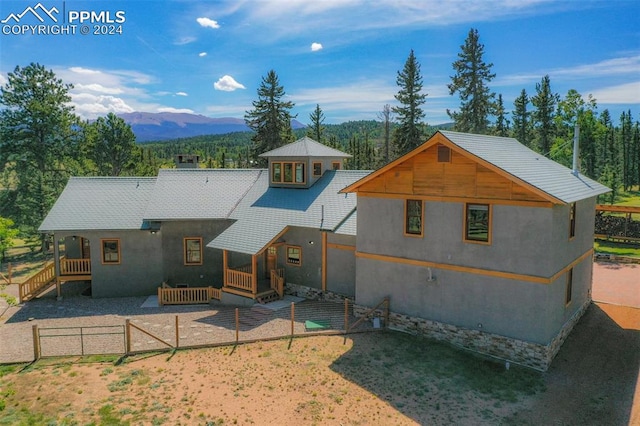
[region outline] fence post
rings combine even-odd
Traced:
[[[131,339],[130,324],[130,320],[126,318],[125,325],[125,331],[126,341],[125,354],[128,355],[131,351]]]
[[[344,314],[344,325],[345,333],[349,332],[348,331],[349,325],[349,318],[348,309],[349,299],[345,297],[345,301],[344,305],[345,309]]]
[[[176,345],[176,349],[179,348],[179,319],[177,314],[175,317],[175,329]]]
[[[389,318],[389,309],[390,301],[389,297],[385,297],[385,304],[386,310],[385,308],[384,327],[387,328],[388,328]]]
[[[293,339],[294,335],[294,329],[295,311],[295,306],[294,302],[291,302],[291,336]]]
[[[158,287],[158,303],[161,308],[163,306],[162,297],[162,287]]]
[[[235,308],[235,322],[236,340],[236,344],[238,344],[239,340],[239,308]]]
[[[40,357],[40,349],[39,334],[37,324],[34,324],[32,327],[33,342],[34,350],[34,361],[37,361]]]

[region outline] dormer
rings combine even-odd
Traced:
[[[351,155],[325,145],[305,136],[297,141],[259,155],[260,157],[267,158],[270,175],[270,186],[284,188],[309,188],[321,177],[326,170],[337,170],[342,169],[345,159],[351,157]]]

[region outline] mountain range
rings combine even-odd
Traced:
[[[175,113],[165,112],[161,113],[134,112],[118,114],[132,129],[138,142],[143,142],[185,138],[195,136],[215,134],[222,134],[236,132],[245,132],[251,130],[242,119],[229,117],[219,118],[213,118],[200,115],[185,113]],[[305,125],[296,120],[292,120],[293,130],[306,127]]]

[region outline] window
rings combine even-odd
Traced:
[[[271,166],[271,179],[272,183],[293,183],[304,184],[306,180],[305,171],[305,163],[287,162],[274,162]]]
[[[405,205],[405,234],[413,236],[422,236],[423,232],[423,215],[422,200],[406,200]]]
[[[437,162],[441,163],[448,162],[446,163],[451,162],[451,151],[449,147],[442,145],[437,145]]]
[[[101,239],[102,261],[103,264],[120,264],[120,239]]]
[[[575,237],[576,219],[576,204],[575,202],[570,204],[570,222],[569,237],[571,238]]]
[[[565,294],[565,306],[569,305],[572,299],[572,290],[573,272],[573,268],[571,268],[567,273],[566,287]]]
[[[322,174],[322,163],[318,162],[314,162],[313,165],[313,176],[316,177],[321,176]]]
[[[184,239],[184,265],[202,265],[202,237],[188,237]]]
[[[295,163],[295,183],[304,183],[305,181],[305,163]]]
[[[335,170],[340,170],[341,168],[341,162],[332,162],[332,169]]]
[[[490,243],[490,224],[491,218],[489,205],[481,204],[466,204],[465,219],[465,240],[475,242],[483,242]]]
[[[281,182],[282,180],[282,164],[280,163],[273,163],[272,166],[272,182]]]
[[[287,251],[287,261],[286,259],[287,264],[295,265],[296,266],[300,266],[301,264],[301,247],[297,246],[287,246],[286,253]]]

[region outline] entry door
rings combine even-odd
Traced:
[[[273,269],[277,269],[277,248],[273,246],[272,246],[267,249],[267,258],[265,274],[265,278],[270,278],[271,276],[271,270]]]
[[[89,239],[81,238],[82,258],[84,259],[88,259],[91,257],[90,254],[90,241]]]

